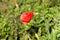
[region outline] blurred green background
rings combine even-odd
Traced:
[[[0,40],[60,40],[60,0],[0,0]],[[20,15],[24,12],[33,12],[34,13],[34,17],[32,19],[29,23],[25,25],[21,23],[20,19]]]

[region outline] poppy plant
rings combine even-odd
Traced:
[[[29,23],[33,16],[34,15],[33,12],[23,12],[20,17],[21,22],[24,24]]]

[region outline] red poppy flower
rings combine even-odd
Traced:
[[[25,12],[21,14],[20,19],[23,24],[29,23],[33,16],[34,15],[33,12]]]

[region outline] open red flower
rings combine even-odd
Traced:
[[[29,23],[33,16],[34,15],[33,12],[25,12],[21,14],[20,19],[23,24]]]

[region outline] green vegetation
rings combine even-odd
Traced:
[[[60,40],[60,0],[0,0],[0,40]],[[21,23],[20,19],[20,15],[24,12],[28,12],[31,11],[34,13],[34,17],[32,19],[29,23],[25,25]]]

